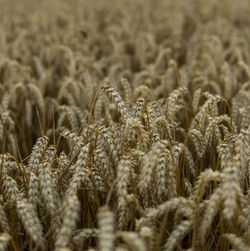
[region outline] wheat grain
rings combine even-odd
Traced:
[[[142,241],[137,233],[128,232],[122,231],[124,232],[118,232],[116,235],[117,237],[121,237],[126,244],[131,247],[132,250],[145,251],[146,249],[145,243]]]
[[[19,197],[20,196],[20,192],[17,185],[16,181],[11,177],[6,175],[4,178],[3,183],[3,190],[4,194],[6,197],[7,202],[11,204],[14,204]]]
[[[107,93],[111,100],[115,100],[114,101],[117,106],[118,110],[121,114],[121,115],[125,121],[129,118],[130,118],[130,115],[122,99],[122,98],[118,92],[107,83],[106,83],[102,85],[101,89]]]
[[[67,248],[71,239],[71,236],[75,228],[76,222],[78,218],[78,213],[80,208],[80,204],[78,199],[76,195],[73,194],[72,196],[67,198],[67,200],[64,204],[64,211],[63,218],[62,216],[63,221],[62,225],[56,237],[55,246],[55,250],[59,250],[63,248]]]
[[[99,240],[99,249],[102,251],[108,251],[113,250],[114,244],[114,237],[115,239],[114,232],[114,217],[112,211],[111,213],[107,207],[104,207],[99,210],[98,215],[99,232],[98,236]]]
[[[37,104],[41,112],[44,113],[45,111],[45,102],[41,92],[39,88],[35,84],[31,83],[32,84],[28,84],[28,87],[32,97],[33,95],[34,97],[34,98],[37,102]]]
[[[41,194],[45,203],[46,209],[51,216],[55,215],[57,209],[58,201],[58,197],[56,193],[55,187],[56,187],[53,183],[52,174],[50,170],[50,163],[45,161],[46,162],[41,163],[39,167],[39,175],[38,177],[40,185],[41,190]]]
[[[9,234],[5,233],[1,233],[0,236],[0,250],[4,250],[2,251],[6,250],[6,249],[11,238],[11,236]]]
[[[131,166],[130,157],[128,156],[124,156],[120,161],[117,168],[117,186],[118,204],[119,216],[118,225],[121,230],[123,226],[125,221],[126,199],[127,194],[128,196],[128,188],[127,188],[130,183],[130,176]]]
[[[34,206],[35,209],[37,204],[38,203],[40,202],[39,193],[39,186],[38,177],[33,173],[35,172],[31,172],[30,175],[29,181],[28,198],[29,202]]]
[[[19,199],[16,201],[17,213],[23,224],[25,229],[28,233],[33,241],[39,246],[44,249],[45,247],[45,239],[44,239],[42,226],[39,219],[36,214],[32,206],[26,199],[22,198],[23,199]]]
[[[234,234],[230,233],[232,234],[226,234],[224,235],[232,244],[235,248],[238,248],[236,249],[240,251],[244,251],[248,250],[248,247],[247,246],[242,239]]]
[[[36,174],[38,172],[39,168],[39,164],[41,160],[43,154],[47,146],[48,142],[49,139],[45,136],[37,139],[36,143],[33,147],[32,152],[29,159],[28,167],[30,172],[32,171]]]
[[[171,234],[168,239],[167,242],[164,247],[164,250],[168,250],[170,251],[174,249],[178,241],[180,241],[180,239],[182,239],[187,232],[191,226],[192,225],[192,221],[190,220],[185,220],[181,222]]]
[[[87,229],[77,230],[77,232],[75,232],[73,237],[72,240],[75,244],[77,244],[86,239],[93,237],[97,237],[97,236],[99,232],[99,230],[95,228],[92,229],[86,228]]]
[[[0,203],[0,224],[3,231],[3,232],[8,233],[10,233],[10,227],[9,225],[7,216],[2,205]]]

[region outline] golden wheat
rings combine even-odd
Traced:
[[[145,251],[166,250],[213,251],[236,250],[243,251],[250,250],[250,33],[250,9],[249,0],[199,0],[109,0],[76,0],[34,1],[0,0],[0,227],[0,250],[62,250]]]

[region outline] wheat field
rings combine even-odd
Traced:
[[[0,0],[0,250],[24,251],[29,250],[46,250],[67,251],[71,250],[126,251],[217,251],[250,251],[250,55],[250,0],[125,0],[70,0],[40,1],[24,0]]]

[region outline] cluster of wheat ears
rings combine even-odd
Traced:
[[[250,85],[250,5],[248,0],[195,1],[139,0],[54,1],[0,0],[0,9],[0,250],[89,250],[112,251],[231,250],[248,251],[250,244]]]

